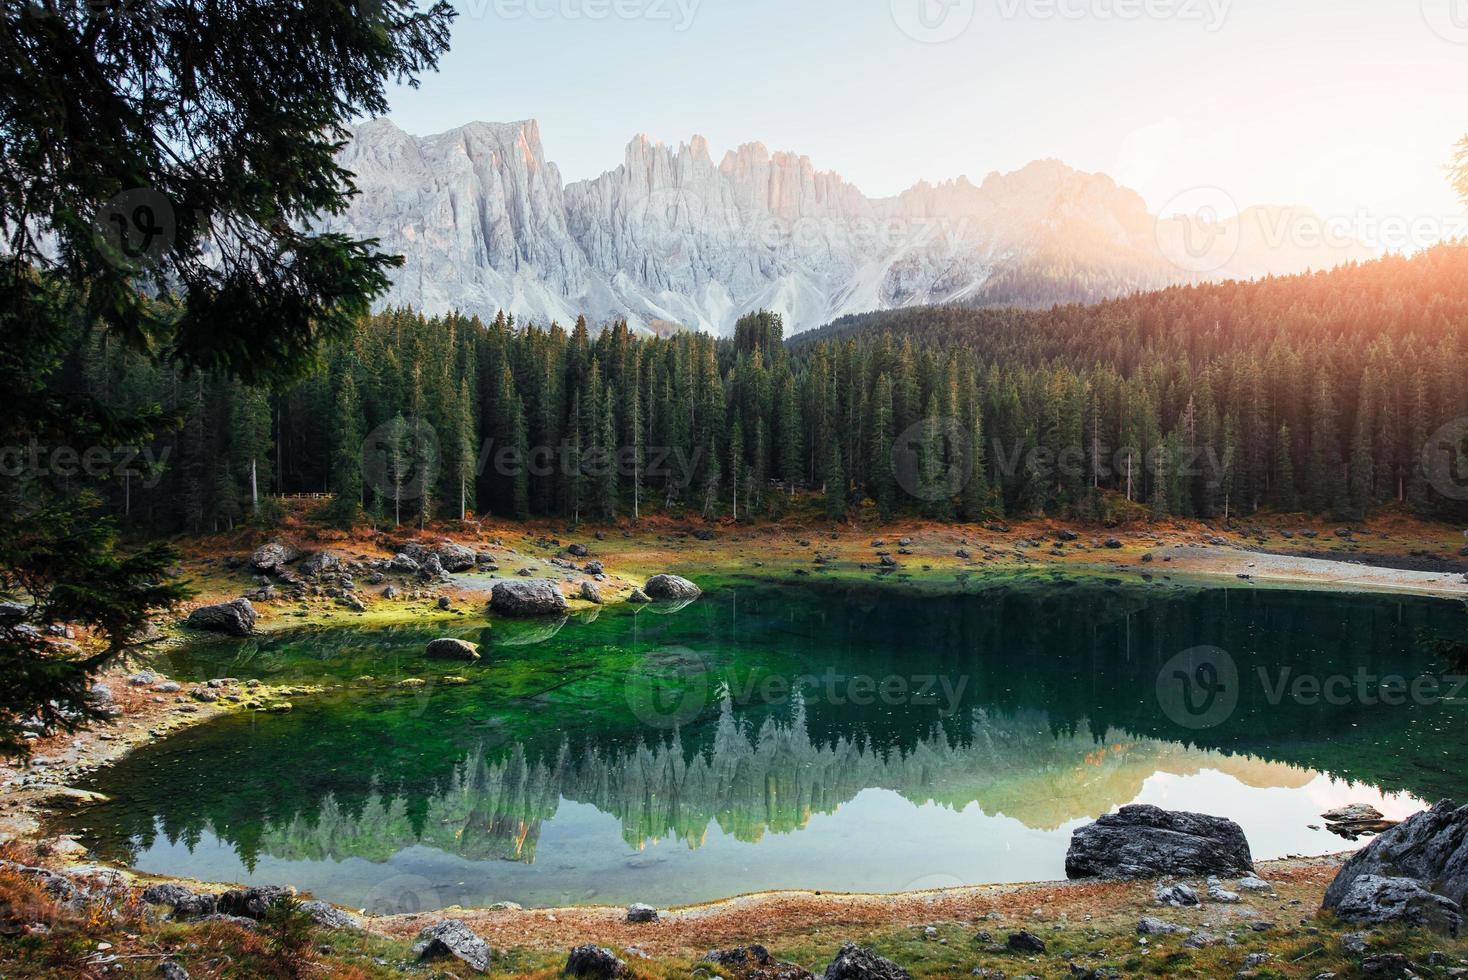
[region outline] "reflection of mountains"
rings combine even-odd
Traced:
[[[502,859],[532,862],[541,824],[555,815],[561,798],[590,804],[620,820],[624,839],[635,849],[654,839],[677,837],[697,848],[711,823],[740,840],[757,841],[767,832],[789,832],[803,827],[812,813],[830,813],[868,787],[890,789],[917,803],[932,802],[958,810],[976,801],[985,813],[1009,816],[1034,829],[1053,830],[1073,820],[1095,816],[1138,796],[1144,780],[1158,770],[1181,775],[1208,769],[1223,771],[1254,787],[1301,787],[1315,777],[1309,770],[1110,731],[1098,740],[1085,724],[1058,735],[1043,712],[1028,712],[1005,718],[975,709],[958,740],[940,728],[905,751],[842,738],[821,745],[811,742],[799,703],[789,725],[767,719],[756,732],[739,723],[726,700],[713,742],[705,750],[687,752],[677,738],[609,754],[590,747],[578,754],[566,746],[551,760],[530,760],[521,745],[495,761],[473,752],[456,767],[448,785],[429,799],[422,820],[414,819],[409,800],[372,791],[355,815],[328,796],[317,813],[265,828],[260,848],[276,857],[384,860],[403,848],[419,844],[475,860]]]

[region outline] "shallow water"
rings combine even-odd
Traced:
[[[144,748],[92,781],[114,801],[64,819],[100,856],[159,873],[238,882],[287,883],[343,905],[395,912],[513,900],[528,906],[643,901],[666,906],[767,889],[898,891],[946,885],[1061,878],[1070,832],[1102,813],[1134,801],[1231,817],[1243,825],[1257,858],[1336,852],[1351,845],[1318,827],[1325,808],[1365,801],[1398,818],[1466,787],[1468,690],[1455,701],[1395,691],[1440,669],[1431,646],[1468,626],[1462,603],[1415,598],[1068,582],[1014,583],[954,596],[922,596],[896,588],[727,586],[686,607],[615,608],[554,623],[469,623],[452,633],[481,642],[485,661],[473,666],[428,663],[419,654],[433,634],[417,629],[313,631],[247,643],[203,644],[175,654],[163,668],[184,678],[356,679],[337,695],[297,699],[293,714],[228,717]],[[391,686],[406,676],[428,681],[416,691]],[[452,672],[470,678],[466,687],[438,682]],[[1319,678],[1329,698],[1298,678]]]

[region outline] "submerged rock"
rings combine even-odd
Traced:
[[[1107,878],[1130,879],[1167,876],[1242,875],[1254,872],[1248,843],[1239,825],[1231,820],[1193,813],[1166,811],[1152,805],[1128,805],[1074,832],[1066,858],[1066,870],[1068,878]]]
[[[257,621],[257,614],[248,599],[240,598],[227,603],[204,606],[196,609],[188,616],[186,623],[192,628],[223,633],[236,636],[249,636],[253,631]]]
[[[843,945],[824,973],[824,980],[911,980],[911,975],[906,969],[866,948],[849,943]]]
[[[523,617],[560,614],[568,610],[567,602],[553,581],[542,579],[529,579],[522,581],[500,581],[492,588],[490,610],[505,616]]]
[[[647,596],[655,600],[672,600],[693,599],[698,597],[703,593],[699,587],[685,578],[668,574],[659,574],[648,580],[643,590]]]
[[[423,929],[417,937],[411,954],[420,961],[447,957],[455,957],[479,972],[487,972],[493,953],[488,944],[474,933],[462,922],[451,920],[444,920]]]
[[[429,643],[426,649],[426,655],[429,659],[463,661],[470,662],[479,660],[480,656],[477,645],[467,641],[451,638],[440,638]]]
[[[593,980],[609,980],[627,975],[626,964],[608,949],[592,944],[585,944],[571,949],[562,975]]]

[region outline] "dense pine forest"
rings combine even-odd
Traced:
[[[1023,310],[913,309],[852,318],[786,343],[778,315],[752,314],[729,340],[698,334],[640,337],[619,323],[597,332],[581,322],[567,328],[390,311],[369,317],[305,379],[277,392],[166,365],[130,352],[102,332],[86,338],[57,377],[122,410],[158,407],[176,415],[176,431],[146,449],[154,471],[125,472],[97,484],[106,505],[131,527],[206,532],[270,514],[272,494],[329,493],[334,520],[413,524],[470,514],[600,521],[658,511],[736,518],[780,516],[802,492],[818,494],[832,519],[869,505],[882,514],[969,521],[1033,514],[1107,520],[1148,514],[1220,519],[1274,509],[1357,519],[1382,506],[1401,505],[1427,517],[1464,517],[1464,505],[1423,467],[1423,447],[1468,409],[1468,247],[1445,248],[1302,277],[1168,289],[1098,305]]]

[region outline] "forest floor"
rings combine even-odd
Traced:
[[[564,524],[457,523],[432,529],[421,538],[448,538],[495,555],[499,579],[521,572],[558,581],[569,597],[587,576],[565,550],[575,542],[605,564],[604,597],[621,602],[650,575],[666,571],[712,582],[732,580],[890,582],[920,589],[961,590],[994,575],[1053,574],[1225,583],[1238,587],[1328,588],[1468,597],[1468,551],[1463,530],[1394,515],[1348,526],[1297,517],[1270,517],[1227,528],[1178,520],[1105,529],[1045,520],[984,527],[923,522],[836,524],[813,515],[750,525],[655,517],[631,524],[566,528]],[[614,945],[644,977],[685,976],[703,949],[762,941],[776,954],[819,970],[844,940],[869,943],[922,976],[956,976],[980,968],[1049,978],[1109,965],[1124,975],[1224,976],[1233,974],[1251,951],[1270,955],[1253,976],[1359,975],[1362,957],[1340,946],[1345,929],[1314,914],[1337,864],[1331,858],[1260,865],[1279,895],[1228,908],[1210,906],[1163,916],[1195,930],[1237,935],[1236,943],[1186,950],[1181,933],[1140,942],[1132,927],[1150,904],[1150,885],[1080,884],[996,886],[897,896],[849,896],[808,893],[750,896],[674,912],[652,927],[627,925],[619,909],[454,912],[498,948],[512,949],[503,975],[556,976],[567,948],[586,941]],[[0,843],[24,849],[26,860],[56,869],[87,867],[85,848],[71,838],[40,838],[45,813],[90,802],[72,784],[139,745],[232,711],[268,711],[320,689],[237,685],[217,701],[203,684],[129,680],[149,663],[151,649],[186,640],[177,610],[159,622],[159,635],[103,679],[121,713],[113,725],[37,738],[30,762],[0,766]],[[229,925],[158,924],[139,909],[109,921],[52,909],[50,933],[11,937],[5,924],[28,903],[46,901],[0,873],[0,976],[85,975],[152,973],[160,944],[198,958],[219,950],[205,976],[280,972],[260,938]],[[302,626],[445,621],[482,613],[493,579],[482,572],[427,584],[399,578],[357,591],[367,608],[354,612],[326,593],[256,603],[263,632]],[[390,558],[416,530],[330,532],[297,512],[272,534],[252,530],[179,541],[182,574],[199,594],[185,608],[239,597],[261,586],[242,560],[267,539],[283,538],[306,550],[331,549],[352,560]],[[421,918],[373,921],[372,936],[333,941],[315,955],[330,976],[371,976],[397,969]],[[1454,975],[1467,949],[1426,935],[1385,933],[1369,940],[1418,959],[1439,948],[1452,954],[1427,975]],[[992,950],[972,937],[981,928],[998,938],[1021,927],[1044,936],[1052,952],[1032,959]],[[108,957],[141,943],[156,951],[118,962],[97,954],[96,942],[109,943]],[[386,583],[400,586],[397,599],[381,596]]]

